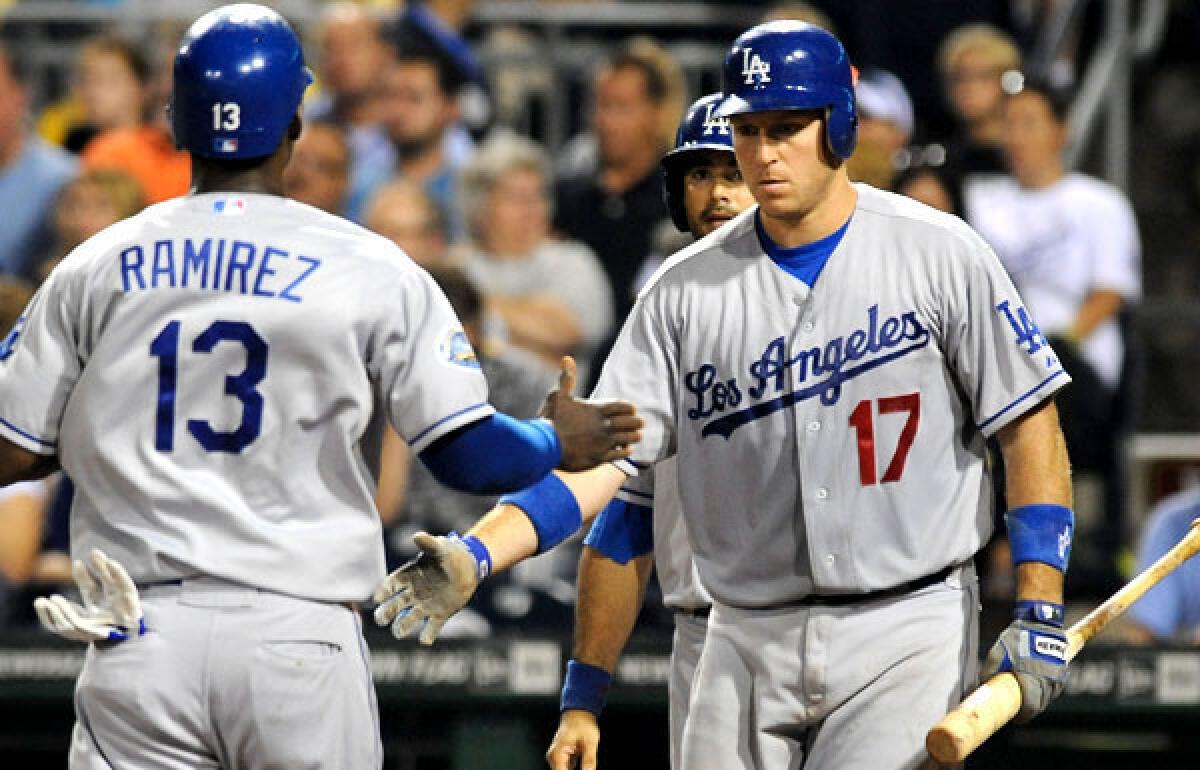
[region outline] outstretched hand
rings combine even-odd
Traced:
[[[419,642],[431,646],[447,621],[467,603],[476,590],[479,579],[479,564],[461,539],[418,532],[412,539],[421,551],[419,555],[387,576],[375,589],[373,597],[379,604],[374,613],[375,622],[382,627],[391,624],[392,635],[401,640],[420,627]]]
[[[541,415],[553,422],[562,447],[561,469],[570,472],[584,471],[601,464],[629,457],[631,453],[631,446],[641,440],[640,430],[643,424],[633,404],[622,401],[596,402],[575,398],[573,394],[577,378],[576,365],[573,358],[565,356],[562,361],[558,388],[547,396]]]

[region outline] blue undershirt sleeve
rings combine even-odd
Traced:
[[[619,564],[626,564],[632,559],[653,551],[653,513],[651,508],[614,498],[598,516],[585,539],[584,543]]]
[[[518,420],[501,413],[495,413],[455,431],[435,443],[420,453],[420,458],[439,481],[457,490],[477,494],[499,494],[517,491],[533,484],[554,469],[561,462],[561,445],[552,424],[544,419]]]

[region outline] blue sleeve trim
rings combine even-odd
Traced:
[[[496,494],[523,489],[549,474],[561,461],[561,447],[552,425],[544,420],[521,421],[500,413],[494,413],[463,428],[420,452],[420,458],[439,481],[455,489],[476,494]]]
[[[591,547],[618,564],[626,564],[632,559],[653,552],[653,512],[650,508],[614,498],[598,516],[584,541],[585,545]]]
[[[411,445],[419,444],[421,440],[431,432],[448,422],[475,410],[489,406],[486,402],[481,402],[466,407],[459,410],[438,420],[406,441]]]
[[[20,436],[45,448],[56,449],[57,443],[52,441],[48,441],[41,438],[18,427],[5,419],[0,418],[0,424],[1,424]]]
[[[1074,525],[1074,515],[1071,509],[1064,506],[1052,504],[1032,504],[1010,510],[1005,516],[1013,565],[1031,562],[1043,563],[1065,572],[1069,561]]]
[[[582,524],[582,513],[574,495],[556,474],[548,473],[540,481],[516,493],[502,497],[500,503],[513,505],[521,509],[530,520],[538,536],[538,553],[544,553],[576,533]]]
[[[1033,396],[1039,391],[1053,380],[1061,375],[1065,374],[1064,369],[1058,369],[1037,385],[1025,393],[1020,396],[1008,405],[978,425],[978,430],[983,431],[991,424],[1026,400]]]

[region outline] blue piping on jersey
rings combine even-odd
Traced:
[[[930,340],[927,332],[917,343],[840,372],[835,372],[822,381],[765,402],[761,402],[742,410],[725,415],[706,424],[701,431],[701,436],[720,435],[727,440],[737,428],[794,405],[799,402],[840,388],[841,384],[878,367],[925,347]]]
[[[411,445],[416,444],[429,433],[445,423],[470,412],[470,411],[482,408],[489,405],[485,402],[481,402],[476,404],[466,407],[442,418],[420,432],[416,436],[406,441]]]
[[[990,417],[979,424],[978,429],[982,431],[993,422],[1030,397],[1060,375],[1065,374],[1064,370],[1060,368],[1051,374],[1041,382]]]
[[[850,224],[850,219],[830,235],[813,242],[796,247],[782,247],[775,243],[766,232],[761,222],[761,211],[756,211],[754,219],[755,229],[760,244],[766,253],[776,265],[811,288],[819,276],[831,255],[840,243]]]
[[[0,423],[21,436],[48,448],[55,449],[57,446],[56,442],[46,441],[16,426],[4,419],[0,417]]]
[[[619,492],[627,495],[642,498],[649,502],[653,502],[653,495],[645,493],[625,487],[621,487]]]

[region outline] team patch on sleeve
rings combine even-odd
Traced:
[[[996,310],[1003,314],[1013,331],[1017,345],[1022,346],[1030,356],[1043,356],[1046,369],[1053,369],[1058,367],[1058,360],[1038,326],[1033,320],[1024,306],[1018,306],[1014,308],[1008,299],[996,305]]]
[[[445,362],[466,368],[480,369],[480,363],[464,331],[460,329],[450,329],[440,338],[439,347],[439,357]]]

